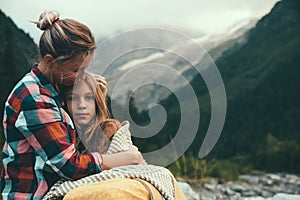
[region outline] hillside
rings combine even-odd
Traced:
[[[281,171],[300,172],[300,101],[300,80],[298,76],[300,72],[300,19],[299,14],[300,2],[296,0],[284,0],[277,3],[269,14],[262,18],[248,34],[247,42],[242,45],[234,46],[223,53],[216,62],[224,82],[227,96],[227,112],[225,124],[222,134],[217,144],[208,157],[212,159],[224,159],[237,160],[237,162],[246,162],[242,165],[249,165],[256,169],[271,171]],[[191,147],[192,152],[197,155],[207,129],[210,117],[210,102],[207,89],[200,75],[198,75],[190,82],[198,96],[201,112],[200,128],[198,134]],[[173,119],[178,118],[178,105],[172,96],[162,104],[169,106],[167,113],[176,113],[176,115],[168,115]],[[174,132],[177,130],[169,126],[165,128]]]
[[[284,0],[276,4],[270,14],[261,19],[254,29],[249,34],[248,42],[244,46],[239,49],[233,49],[225,54],[216,62],[224,78],[228,99],[228,109],[226,122],[223,133],[215,152],[220,157],[228,157],[240,154],[249,156],[250,161],[259,169],[265,169],[277,171],[288,171],[299,172],[300,145],[300,134],[299,136],[300,104],[299,97],[300,81],[298,77],[300,70],[300,60],[299,56],[300,52],[300,17],[299,13],[300,3],[295,0]]]
[[[219,57],[222,52],[234,45],[242,44],[246,38],[244,33],[248,31],[257,22],[257,18],[239,21],[222,33],[217,33],[212,35],[208,35],[201,33],[194,33],[193,38],[175,30],[160,28],[154,28],[138,29],[134,31],[123,32],[104,40],[99,44],[100,48],[95,53],[95,58],[89,70],[95,73],[105,75],[110,93],[122,76],[131,71],[143,65],[147,65],[151,68],[156,65],[168,66],[177,71],[180,76],[168,76],[169,75],[161,72],[151,76],[151,81],[157,83],[164,80],[167,75],[176,90],[184,86],[179,77],[182,75],[187,79],[186,84],[197,74],[196,70],[182,57],[192,57],[195,59],[192,63],[205,62],[205,57],[199,56],[197,51],[202,51],[202,53],[208,51],[213,59]],[[171,92],[165,88],[158,84],[148,84],[135,91],[135,99],[136,105],[139,110],[145,109],[150,104],[154,102],[158,102],[168,97]],[[114,99],[120,105],[125,106],[128,95],[135,86],[135,81],[129,81],[124,84],[118,85],[119,90]],[[149,73],[138,73],[134,78],[141,80],[149,80]],[[180,51],[184,49],[184,55]],[[126,49],[128,52],[121,52]],[[103,73],[103,66],[106,66]]]
[[[31,66],[37,58],[37,49],[32,38],[22,30],[17,27],[12,20],[8,17],[0,10],[0,65],[0,85],[1,89],[0,104],[1,122],[3,117],[2,115],[4,107],[4,103],[13,87],[16,83],[26,72],[30,71]]]

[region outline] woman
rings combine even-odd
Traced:
[[[64,104],[59,95],[61,86],[71,86],[78,77],[84,78],[84,71],[91,64],[96,46],[94,38],[89,28],[80,22],[70,19],[60,19],[58,11],[43,12],[38,22],[35,22],[38,28],[44,31],[39,42],[41,60],[29,73],[25,75],[13,89],[6,102],[3,121],[5,141],[2,154],[3,167],[1,177],[1,191],[3,199],[40,199],[56,181],[62,178],[74,180],[100,172],[103,166],[133,164],[139,164],[144,162],[140,153],[135,149],[110,155],[102,155],[98,152],[91,152],[82,154],[75,148],[77,136],[72,120],[63,108]],[[101,81],[102,86],[105,86],[105,81]]]

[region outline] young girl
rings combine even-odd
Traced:
[[[108,114],[105,95],[91,74],[86,71],[85,78],[77,81],[76,82],[73,88],[66,88],[65,92],[67,105],[70,114],[75,122],[81,141],[88,151],[99,151],[105,154],[108,149],[112,150],[110,143],[113,137],[117,145],[121,143],[123,137],[116,134],[127,134],[124,138],[128,139],[125,143],[132,145],[131,139],[126,137],[128,137],[128,123],[122,123],[122,127],[118,121],[112,119],[108,119]],[[115,177],[114,179],[102,181],[82,188],[72,190],[66,195],[64,199],[92,199],[97,197],[97,199],[154,199],[163,199],[158,189],[162,186],[161,177],[156,179],[160,173],[168,178],[169,173],[160,167],[151,166],[149,165],[147,169],[146,165],[143,170],[139,167],[134,168],[132,172],[131,171],[132,166],[124,166],[125,172],[132,178],[118,178],[118,175],[114,176],[112,171],[108,172],[102,177]],[[165,179],[165,185],[173,186],[175,191],[174,196],[178,199],[184,200],[185,198],[182,192],[178,186],[175,180],[169,179],[169,182]],[[106,167],[107,169],[116,167],[118,165],[113,165]],[[120,168],[114,169],[121,173]],[[150,181],[145,181],[148,177]],[[67,186],[69,183],[63,183]],[[116,140],[116,136],[120,137]],[[115,149],[123,149],[121,147]]]
[[[108,119],[109,115],[106,102],[106,96],[105,92],[103,92],[94,78],[90,73],[86,72],[85,74],[85,78],[77,81],[74,87],[69,87],[64,89],[65,97],[67,103],[67,107],[69,112],[75,123],[79,136],[80,140],[77,141],[77,145],[81,147],[79,149],[86,148],[85,151],[105,153],[109,145],[111,139],[113,135],[120,127],[120,123],[116,120]]]
[[[84,71],[91,63],[96,45],[94,38],[89,28],[80,22],[70,19],[60,19],[58,11],[43,12],[36,24],[38,28],[44,31],[39,42],[41,61],[27,74],[16,85],[5,103],[3,122],[5,142],[2,153],[2,160],[3,164],[1,178],[1,191],[3,199],[40,199],[56,181],[62,178],[69,179],[77,179],[100,172],[104,166],[144,163],[141,153],[134,149],[124,152],[103,156],[98,152],[91,152],[82,154],[75,148],[77,136],[72,120],[64,109],[64,103],[59,95],[61,86],[72,86],[77,77],[84,78]],[[105,86],[105,81],[100,81],[100,85]]]

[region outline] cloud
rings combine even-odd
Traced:
[[[1,10],[7,15],[10,16],[17,25],[31,35],[37,42],[41,32],[27,21],[38,19],[40,13],[44,10],[58,10],[63,18],[73,18],[88,25],[98,37],[105,36],[112,34],[118,31],[130,29],[143,26],[167,26],[182,31],[186,31],[191,30],[197,32],[202,32],[208,34],[224,30],[238,21],[242,19],[260,17],[268,13],[273,6],[278,0],[270,0],[266,1],[256,0],[229,0],[225,1],[219,0],[190,0],[184,1],[162,0],[136,0],[124,1],[120,0],[112,1],[84,0],[86,1],[72,0],[53,0],[38,2],[34,0],[19,1],[20,0],[1,0]]]

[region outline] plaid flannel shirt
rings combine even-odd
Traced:
[[[5,143],[3,148],[2,157],[3,164],[1,178],[1,192],[4,199],[41,199],[53,184],[61,178],[75,180],[101,171],[102,158],[99,153],[92,153],[80,154],[75,147],[77,135],[71,119],[63,108],[63,102],[55,89],[37,67],[34,67],[14,88],[5,104],[5,108],[3,120]]]

